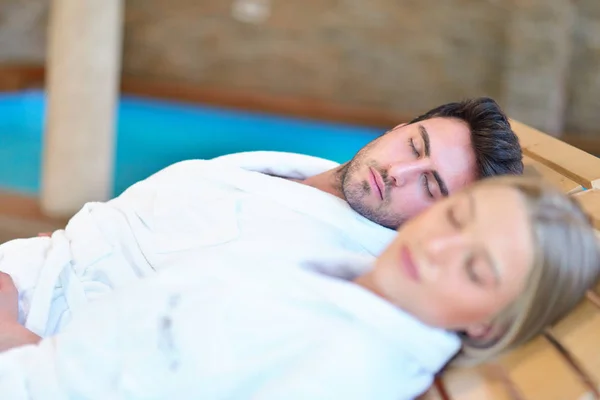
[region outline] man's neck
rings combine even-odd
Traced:
[[[295,180],[298,182],[318,189],[345,200],[345,198],[342,189],[342,176],[346,163],[336,168],[326,171],[320,174],[309,177],[303,180]]]

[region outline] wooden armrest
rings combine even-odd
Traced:
[[[582,372],[588,377],[591,384],[595,387],[600,386],[600,309],[588,300],[586,300],[572,312],[561,322],[551,329],[552,335],[573,358],[576,364],[580,367]]]
[[[519,138],[524,154],[552,168],[586,188],[600,188],[600,159],[560,140],[514,120],[510,120],[511,126]]]
[[[592,190],[587,190],[574,194],[573,197],[578,200],[587,213],[592,217],[594,226],[596,229],[600,229],[600,189],[594,189]]]
[[[502,357],[499,362],[506,370],[510,379],[524,399],[563,400],[570,399],[577,400],[589,391],[583,380],[576,371],[552,344],[545,337],[540,336],[528,344]]]
[[[526,176],[536,176],[542,178],[558,187],[563,193],[572,194],[579,192],[583,190],[583,186],[544,164],[525,155],[523,159],[525,169],[524,174]]]

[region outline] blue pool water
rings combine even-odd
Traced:
[[[114,193],[118,194],[133,183],[174,162],[194,158],[209,158],[233,152],[257,150],[289,151],[322,157],[341,162],[350,158],[365,144],[381,133],[381,129],[311,121],[265,114],[236,111],[218,108],[124,96],[120,100],[118,108],[116,157],[115,162]],[[36,196],[40,187],[42,147],[42,135],[45,111],[45,97],[43,91],[36,90],[17,93],[0,94],[0,189]]]

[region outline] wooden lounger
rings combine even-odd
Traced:
[[[504,356],[496,362],[470,369],[450,369],[444,373],[434,387],[421,398],[425,400],[585,400],[600,399],[600,286],[594,291],[590,292],[585,300],[569,316],[527,345]],[[600,159],[541,132],[516,121],[510,121],[520,139],[524,154],[525,174],[537,176],[554,184],[564,192],[577,198],[593,219],[596,229],[600,230]]]

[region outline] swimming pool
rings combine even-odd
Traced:
[[[317,156],[341,162],[350,158],[365,144],[381,133],[381,129],[307,120],[167,101],[146,99],[130,96],[122,96],[118,106],[116,157],[115,162],[114,195],[118,194],[133,183],[168,165],[181,160],[195,158],[209,158],[233,152],[260,150],[288,151]],[[42,136],[46,101],[43,91],[33,90],[16,93],[0,93],[0,189],[30,195],[37,195],[40,189],[42,146]]]

